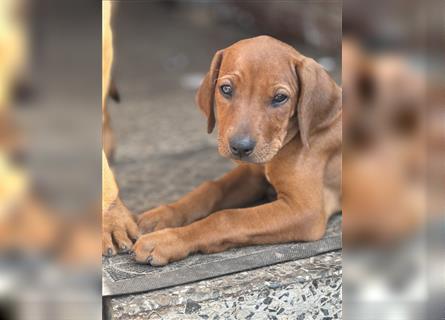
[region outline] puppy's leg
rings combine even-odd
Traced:
[[[233,247],[257,244],[281,243],[293,241],[312,241],[320,239],[325,234],[326,218],[324,213],[321,209],[318,211],[310,210],[288,203],[283,198],[274,202],[255,207],[243,209],[229,209],[215,213],[204,219],[183,227],[163,230],[144,235],[137,241],[133,248],[136,261],[144,263],[149,263],[157,266],[181,259],[194,252],[210,253],[223,251]]]
[[[145,233],[171,227],[177,227],[189,224],[199,219],[203,218],[216,211],[228,208],[233,208],[242,207],[253,203],[264,195],[267,189],[268,183],[264,176],[262,167],[251,165],[241,165],[217,180],[206,182],[174,203],[168,204],[146,212],[141,215],[138,221],[140,229]]]

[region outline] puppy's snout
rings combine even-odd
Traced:
[[[242,158],[250,155],[253,151],[255,147],[256,143],[257,142],[249,137],[235,137],[231,139],[230,140],[229,144],[230,146],[230,150],[233,155]]]

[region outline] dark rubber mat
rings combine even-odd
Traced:
[[[215,254],[195,254],[181,261],[175,262],[163,267],[155,267],[135,263],[129,255],[120,255],[109,258],[103,258],[103,296],[113,296],[147,291],[169,287],[215,277],[298,259],[306,258],[327,252],[341,249],[341,215],[337,214],[330,219],[325,237],[319,241],[294,243],[277,245],[255,246],[234,249]]]

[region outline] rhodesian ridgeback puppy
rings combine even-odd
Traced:
[[[123,203],[119,197],[119,190],[113,174],[109,166],[106,154],[110,154],[112,150],[113,141],[111,129],[109,125],[109,118],[106,109],[106,100],[109,92],[111,81],[111,73],[113,58],[112,31],[110,22],[112,13],[112,4],[109,0],[102,2],[103,25],[102,46],[102,100],[103,122],[103,138],[102,165],[102,181],[103,185],[102,190],[102,253],[106,255],[114,255],[118,251],[124,252],[131,249],[133,242],[138,236],[138,229],[131,213]]]
[[[342,111],[341,90],[324,69],[313,60],[302,55],[288,45],[266,35],[240,41],[227,48],[216,53],[211,63],[210,69],[197,92],[196,102],[207,118],[209,134],[218,123],[218,148],[221,155],[234,160],[239,166],[216,181],[206,182],[176,202],[156,208],[141,215],[138,222],[141,230],[146,233],[134,244],[133,251],[136,261],[159,266],[181,259],[194,252],[214,253],[238,246],[318,240],[323,237],[329,217],[340,209],[341,175],[341,115]],[[264,196],[271,185],[278,195],[276,200],[266,204],[246,208]]]

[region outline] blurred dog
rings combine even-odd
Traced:
[[[106,100],[110,89],[111,77],[111,72],[113,60],[113,41],[111,25],[112,4],[109,0],[102,2],[102,31],[102,100],[103,122],[103,140],[102,163],[102,176],[103,180],[102,199],[102,253],[108,255],[114,255],[118,250],[124,252],[130,250],[132,246],[132,240],[136,239],[139,233],[138,228],[130,212],[122,202],[119,197],[119,190],[112,172],[108,164],[107,155],[111,154],[114,145],[112,133],[109,124],[109,116],[106,110]],[[116,245],[113,244],[113,238]]]
[[[2,151],[12,154],[19,152],[22,147],[22,141],[10,109],[13,102],[14,92],[17,85],[26,74],[28,59],[28,45],[27,26],[25,16],[26,9],[25,2],[20,0],[5,0],[0,2],[0,145]]]
[[[343,45],[342,79],[343,83],[344,104],[343,129],[344,134],[343,157],[343,208],[344,214],[343,225],[345,245],[364,243],[373,244],[395,242],[406,237],[419,228],[424,211],[424,171],[425,161],[424,157],[423,114],[423,85],[420,78],[413,73],[401,57],[393,56],[371,56],[362,51],[361,47],[354,41],[345,39]]]
[[[197,104],[207,117],[208,133],[212,132],[218,121],[218,147],[220,154],[237,162],[239,166],[218,180],[206,182],[178,201],[149,211],[140,216],[139,225],[143,232],[153,232],[140,237],[133,248],[135,259],[139,262],[161,265],[181,259],[194,252],[217,252],[238,246],[296,241],[314,241],[324,236],[327,221],[332,214],[340,210],[341,174],[341,90],[322,67],[312,59],[305,57],[286,44],[268,36],[261,36],[240,41],[225,49],[218,51],[212,60],[210,68],[197,93]],[[260,206],[245,208],[261,199],[272,185],[277,193],[277,200]]]
[[[19,249],[26,251],[41,251],[47,249],[55,239],[57,222],[37,207],[33,198],[30,194],[30,184],[28,176],[25,170],[14,163],[13,158],[19,147],[20,135],[17,128],[14,124],[13,110],[12,108],[14,87],[18,80],[24,73],[28,54],[28,39],[24,14],[25,6],[24,1],[6,0],[0,2],[0,248],[2,252]]]
[[[58,236],[57,230],[60,223],[56,218],[40,205],[38,201],[31,195],[30,184],[27,174],[23,169],[13,164],[5,153],[0,152],[0,252],[13,252],[37,253],[46,252],[54,247],[55,241]]]
[[[23,1],[19,0],[3,0],[0,4],[0,42],[2,46],[0,50],[0,112],[9,106],[14,87],[19,80],[26,72],[28,56],[28,42],[26,21],[24,16],[26,7]]]
[[[0,2],[0,255],[12,253],[15,257],[50,258],[55,261],[77,266],[96,267],[100,264],[100,236],[97,229],[99,219],[97,214],[87,215],[77,214],[74,219],[69,219],[60,212],[52,209],[46,198],[42,197],[25,166],[17,160],[17,151],[25,151],[25,145],[21,144],[23,134],[14,123],[15,90],[18,84],[26,75],[29,52],[28,44],[29,40],[27,15],[29,2],[20,0],[6,0]]]

